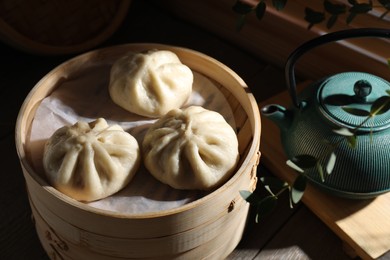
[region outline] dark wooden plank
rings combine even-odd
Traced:
[[[259,69],[253,76],[253,77],[249,79],[247,83],[252,92],[259,103],[276,94],[286,90],[285,80],[284,75],[284,70],[273,65],[267,64],[267,66],[262,69]]]
[[[317,218],[308,208],[304,206],[300,208],[266,246],[255,259],[340,259],[351,259],[342,251],[342,243],[340,239],[332,233],[330,229]]]
[[[2,209],[0,212],[0,259],[48,259],[39,242],[35,231],[35,227],[32,218],[23,176],[18,157],[16,153],[15,144],[13,135],[8,135],[8,137],[0,140],[0,152],[2,160],[1,164],[2,168],[0,175],[0,191],[1,189],[0,204]]]

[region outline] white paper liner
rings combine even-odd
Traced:
[[[42,101],[37,110],[31,128],[30,137],[27,141],[27,148],[30,152],[32,164],[36,171],[44,175],[42,163],[44,144],[57,129],[65,125],[72,125],[78,121],[93,121],[100,117],[106,119],[109,124],[118,124],[126,131],[133,135],[141,145],[147,127],[156,120],[140,116],[129,112],[116,105],[111,99],[108,92],[109,73],[111,65],[106,64],[98,66],[72,77],[65,79],[53,93]],[[204,196],[207,193],[200,191],[190,191],[176,190],[156,180],[142,165],[131,182],[123,190],[104,199],[88,203],[88,205],[101,209],[130,214],[143,214],[176,208]],[[192,105],[198,105],[210,110],[216,111],[223,115],[229,124],[236,130],[233,113],[225,97],[220,91],[215,83],[199,73],[194,71],[194,81],[192,95],[184,107]]]

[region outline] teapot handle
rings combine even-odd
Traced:
[[[359,28],[357,29],[350,29],[329,33],[318,37],[308,41],[301,45],[291,53],[287,60],[285,68],[285,75],[287,87],[291,97],[294,105],[298,108],[300,107],[300,103],[297,97],[296,87],[296,83],[294,70],[294,66],[299,57],[308,51],[318,46],[331,42],[350,38],[367,37],[373,37],[390,38],[390,29],[372,28]]]

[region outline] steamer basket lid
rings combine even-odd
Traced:
[[[101,43],[113,34],[122,22],[126,15],[131,1],[123,0],[85,0],[81,1],[73,0],[66,1],[56,0],[47,1],[31,0],[2,0],[0,3],[0,40],[16,48],[30,53],[48,55],[57,55],[83,52],[96,46]]]

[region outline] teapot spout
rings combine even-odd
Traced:
[[[292,112],[283,107],[279,105],[273,104],[272,104],[264,106],[261,110],[261,114],[273,121],[280,129],[281,131],[285,131],[289,129],[291,125],[292,119]]]

